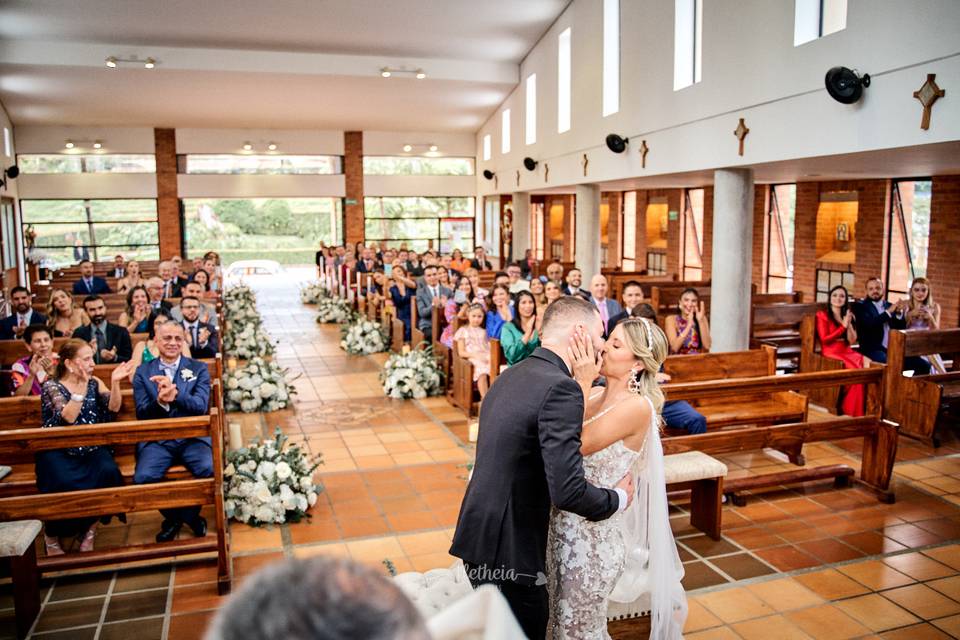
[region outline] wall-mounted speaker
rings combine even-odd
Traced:
[[[529,171],[535,171],[539,163],[533,159],[529,157],[525,157],[523,161],[524,167]]]
[[[492,180],[495,176],[494,172],[488,169],[487,169],[482,172],[483,177],[488,180]]]
[[[871,80],[869,74],[859,75],[856,71],[839,65],[828,70],[825,76],[825,86],[830,96],[837,101],[844,104],[854,104],[862,97],[863,89],[870,86]]]
[[[623,153],[626,149],[629,140],[616,134],[609,134],[606,138],[606,145],[613,153]]]

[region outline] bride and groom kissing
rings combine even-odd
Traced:
[[[493,584],[502,592],[525,634],[532,639],[607,639],[607,600],[634,604],[651,615],[651,638],[680,638],[687,607],[680,580],[683,572],[669,525],[658,414],[664,400],[655,378],[668,352],[664,332],[645,319],[629,319],[618,324],[605,343],[602,338],[604,325],[595,306],[577,297],[562,297],[549,305],[542,320],[541,348],[500,375],[483,400],[475,465],[461,508],[450,554],[461,558],[472,585]],[[606,387],[592,386],[601,374],[606,379]]]

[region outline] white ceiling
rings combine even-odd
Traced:
[[[251,127],[475,132],[516,85],[521,60],[564,9],[570,0],[276,0],[269,2],[246,0],[7,0],[0,3],[0,98],[15,124],[56,124],[132,126]],[[136,68],[107,69],[102,63],[107,55],[157,58],[161,63],[152,72]],[[383,66],[425,69],[429,77],[421,82],[406,77],[380,78],[377,70]]]

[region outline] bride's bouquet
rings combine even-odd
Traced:
[[[336,297],[329,297],[318,300],[318,310],[317,323],[336,323],[340,324],[350,321],[353,315],[353,311],[346,300]]]
[[[254,440],[251,446],[227,453],[228,464],[224,472],[225,480],[225,509],[227,517],[253,526],[298,522],[317,501],[318,493],[324,490],[322,486],[314,483],[313,473],[321,463],[319,455],[311,459],[305,450],[298,445],[287,446],[288,438],[277,428],[275,437],[261,444]]]
[[[223,347],[227,356],[246,359],[273,354],[275,350],[272,340],[263,327],[262,318],[256,307],[256,298],[254,293],[247,285],[238,285],[225,290],[223,297],[225,326],[223,336]]]
[[[438,395],[442,392],[442,374],[430,347],[423,349],[417,349],[404,353],[395,353],[388,357],[380,374],[380,378],[386,395],[391,398],[401,399],[420,398]]]
[[[379,323],[373,322],[357,314],[349,325],[344,325],[341,329],[341,336],[340,347],[350,354],[363,355],[386,351],[388,338],[384,333]]]
[[[292,396],[296,394],[296,388],[289,384],[287,377],[288,370],[281,367],[272,361],[268,362],[259,357],[254,357],[242,366],[225,372],[224,385],[226,389],[225,408],[229,411],[240,410],[247,413],[259,411],[274,411],[286,408],[292,404]]]
[[[322,299],[331,297],[331,293],[325,285],[319,281],[314,281],[301,286],[300,293],[301,302],[305,304],[316,304]]]

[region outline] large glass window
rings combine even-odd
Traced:
[[[602,115],[605,117],[619,111],[620,87],[620,0],[604,0],[603,9],[603,76]]]
[[[88,155],[70,154],[19,154],[18,159],[18,165],[21,171],[26,174],[100,173],[156,173],[155,155],[115,154],[105,155],[95,154]]]
[[[896,300],[906,296],[913,278],[926,276],[930,226],[930,203],[932,192],[932,182],[928,180],[898,180],[893,183],[893,189],[888,224],[888,251],[885,277],[889,299]]]
[[[489,161],[491,158],[492,149],[491,134],[485,134],[482,139],[482,159],[485,161]]]
[[[558,91],[557,95],[558,121],[558,132],[563,133],[571,129],[572,71],[571,46],[571,28],[567,27],[558,37]]]
[[[504,109],[501,115],[501,153],[508,154],[511,149],[511,109]]]
[[[702,81],[702,7],[703,0],[675,0],[675,40],[674,69],[674,90],[678,90]]]
[[[794,45],[798,46],[846,28],[847,6],[847,0],[795,0],[795,32]]]
[[[403,245],[410,249],[424,251],[430,248],[449,254],[455,247],[466,253],[470,253],[474,245],[474,197],[368,197],[364,199],[365,209],[365,239],[385,243],[392,247]]]
[[[71,264],[83,259],[106,260],[118,253],[137,259],[158,259],[159,248],[156,199],[103,199],[99,200],[22,200],[20,204],[25,241],[25,246],[33,246],[34,255],[39,254],[46,266],[59,266]]]
[[[364,174],[369,175],[474,175],[474,159],[463,157],[427,157],[387,156],[364,156],[363,161]]]
[[[795,214],[796,200],[796,184],[791,184],[775,185],[771,190],[768,205],[766,231],[766,293],[789,293],[793,291]]]
[[[229,263],[237,260],[270,259],[284,264],[309,265],[314,263],[315,253],[321,244],[334,245],[342,243],[342,225],[341,202],[339,198],[326,197],[322,198],[265,198],[231,199],[195,198],[182,200],[185,224],[187,252],[190,257],[212,250],[217,251],[225,262]]]
[[[234,155],[222,154],[189,154],[178,158],[180,172],[190,174],[249,174],[280,175],[293,174],[326,175],[342,173],[340,156],[320,155],[268,155],[238,154]]]
[[[536,83],[537,77],[535,73],[528,76],[525,83],[525,144],[530,145],[535,144],[537,139],[537,87]]]

